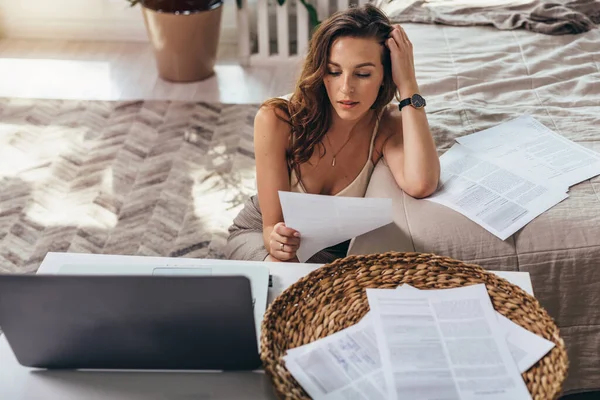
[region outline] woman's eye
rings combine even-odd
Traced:
[[[367,78],[371,76],[371,74],[369,73],[357,73],[356,76],[358,76],[360,78]],[[337,76],[341,75],[341,72],[335,71],[328,71],[328,74],[332,76]]]

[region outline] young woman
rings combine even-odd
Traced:
[[[401,189],[412,197],[423,198],[436,191],[440,172],[439,161],[424,109],[425,101],[419,94],[419,88],[415,77],[412,45],[403,29],[398,25],[392,26],[388,18],[375,6],[368,5],[336,13],[320,25],[312,37],[301,75],[289,99],[277,98],[266,101],[255,116],[254,138],[258,195],[249,199],[229,230],[230,234],[225,252],[230,259],[280,261],[297,261],[296,252],[301,244],[301,233],[285,226],[278,195],[278,190],[326,195],[363,197],[375,164],[383,158]],[[316,253],[308,262],[326,263],[347,255],[348,241]],[[389,103],[398,95],[400,103]]]

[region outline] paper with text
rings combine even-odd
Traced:
[[[510,170],[530,179],[549,183],[566,192],[570,186],[600,174],[600,155],[554,132],[528,114],[488,129],[458,138],[457,142],[484,157],[489,157]]]
[[[384,378],[373,326],[366,317],[354,325],[324,338],[298,348],[288,350],[287,354],[283,357],[286,367],[298,382],[313,399],[333,400],[371,400],[386,400]]]
[[[559,189],[542,185],[483,158],[459,144],[455,145],[440,157],[441,170],[440,185],[437,192],[424,200],[438,203],[457,211],[478,224],[502,240],[507,238],[545,211],[569,196]]]
[[[372,321],[369,312],[358,323],[328,336],[297,348],[289,349],[283,358],[289,371],[311,397],[315,399],[381,399],[386,398],[385,382]],[[495,311],[501,330],[501,334],[505,336],[510,353],[517,364],[520,374],[526,371],[554,347],[553,343],[521,327]],[[409,284],[398,286],[396,290],[418,290]]]
[[[494,311],[507,342],[508,347],[520,373],[524,373],[526,371],[549,352],[556,344],[535,334],[515,323],[498,312]],[[398,287],[397,290],[420,290],[410,285],[405,284]],[[436,289],[439,290],[447,290],[445,289]]]
[[[324,248],[329,247],[363,234],[392,222],[392,200],[388,198],[362,198],[320,195],[279,191],[279,194],[285,225],[300,232],[301,238],[300,246],[296,254],[300,262],[305,262],[316,253]]]
[[[453,289],[413,291],[406,290],[366,289],[371,312],[370,317],[374,325],[389,399],[429,400],[433,399],[462,400],[486,399],[491,400],[509,400],[532,399],[511,356],[504,336],[501,331],[485,286],[480,284]]]

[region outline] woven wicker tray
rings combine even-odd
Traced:
[[[270,377],[278,397],[288,399],[310,399],[307,394],[286,369],[282,359],[287,349],[298,347],[329,335],[358,322],[369,311],[365,288],[394,288],[403,283],[407,283],[419,289],[450,288],[485,283],[494,307],[499,312],[521,326],[555,343],[555,347],[537,363],[522,375],[534,400],[558,398],[568,369],[568,361],[564,343],[555,324],[536,299],[518,287],[478,266],[431,254],[390,252],[381,254],[358,256],[349,256],[317,269],[288,288],[270,305],[263,319],[261,330],[261,357],[265,370]]]

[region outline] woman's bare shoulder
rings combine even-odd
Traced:
[[[255,116],[255,125],[257,122],[268,127],[280,127],[284,125],[289,127],[289,115],[285,111],[278,107],[273,104],[266,103],[262,105],[257,112]]]
[[[268,141],[276,146],[278,144],[287,147],[291,130],[291,126],[289,123],[289,117],[285,111],[271,104],[267,104],[260,107],[255,116],[254,123],[254,133],[255,141]]]

